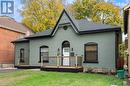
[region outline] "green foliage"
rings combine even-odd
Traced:
[[[89,17],[89,19],[92,15],[92,9],[96,3],[96,0],[75,0],[71,7],[73,8],[75,13],[74,14],[75,18],[78,19],[83,19],[87,17]]]
[[[93,11],[93,16],[92,17],[93,21],[98,22],[105,23],[106,24],[117,25],[121,25],[122,23],[122,19],[123,19],[120,14],[121,13],[121,9],[120,8],[113,5],[114,4],[103,2],[99,2],[101,3],[98,3],[94,6]]]
[[[103,0],[75,0],[72,4],[69,9],[73,12],[74,12],[73,15],[74,15],[76,19],[82,19],[87,18],[91,19],[95,22],[100,22],[106,24],[116,25],[120,26],[124,25],[121,23],[123,23],[123,19],[121,15],[121,9],[118,7],[112,4],[112,1],[108,2],[106,2]]]
[[[45,30],[51,28],[53,28],[63,8],[61,0],[31,0],[30,2],[25,4],[25,6],[22,11],[21,14],[23,17],[23,18],[22,22],[34,31],[37,32]]]
[[[65,4],[66,0],[25,0],[27,1],[26,4],[23,2],[25,5],[21,13],[22,17],[23,15],[23,20],[22,22],[34,31],[37,32],[43,31],[50,28],[53,28],[56,23],[57,19],[59,18],[60,14],[63,9],[63,6],[62,4]],[[106,2],[103,0],[76,0],[71,4],[67,5],[63,5],[65,6],[69,6],[67,7],[70,11],[75,17],[77,19],[82,19],[87,18],[91,19],[95,22],[99,22],[107,24],[122,26],[123,28],[123,19],[121,15],[121,9],[118,7],[112,4],[113,0],[108,1],[110,2]]]
[[[124,53],[125,49],[125,43],[123,43],[119,45],[119,57],[124,57],[125,51]]]

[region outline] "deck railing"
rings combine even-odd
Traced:
[[[71,67],[81,67],[82,65],[82,57],[80,56],[68,56],[70,57],[66,56],[51,56],[50,58],[49,56],[49,61],[48,62],[44,62],[42,59],[41,66],[43,67],[52,66],[57,67],[64,66],[68,67],[66,66]],[[69,65],[64,65],[63,62],[65,60],[62,60],[66,58],[70,59],[69,60]]]

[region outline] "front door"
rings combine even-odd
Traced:
[[[62,63],[63,61],[63,66],[69,66],[69,62],[70,50],[70,43],[68,41],[64,41],[62,44],[62,53],[63,59]]]
[[[65,47],[64,49],[63,47],[63,66],[69,66],[69,61],[70,51],[69,47]]]

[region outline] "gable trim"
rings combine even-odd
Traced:
[[[76,33],[79,33],[78,29],[69,15],[65,9],[64,9],[61,14],[53,30],[51,34],[51,36],[54,36],[58,28],[59,24],[60,21],[64,13],[65,13],[71,22],[69,23],[71,24],[73,28]]]

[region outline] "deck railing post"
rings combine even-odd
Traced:
[[[57,67],[59,67],[60,60],[60,56],[58,54],[57,59]]]
[[[76,57],[76,61],[75,59],[76,63],[76,68],[77,66],[77,54]]]
[[[41,60],[41,69],[44,65],[43,64],[42,57]]]
[[[18,58],[18,65],[20,65],[20,58]]]

